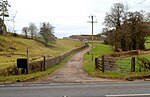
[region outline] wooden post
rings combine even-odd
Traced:
[[[131,62],[131,72],[135,72],[135,57],[132,57]]]
[[[45,66],[46,58],[44,55],[43,59],[43,63],[44,61],[43,66],[43,67],[44,72],[46,70]]]
[[[21,74],[25,74],[25,68],[22,68],[21,70]]]
[[[45,62],[41,61],[40,62],[40,71],[43,71],[43,63]]]
[[[28,74],[29,62],[29,51],[27,47],[27,63],[26,74]]]
[[[105,67],[104,56],[103,54],[102,59],[102,71],[104,74],[105,69],[104,71]]]
[[[98,58],[95,58],[95,68],[97,71],[98,67]]]

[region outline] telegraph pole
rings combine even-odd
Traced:
[[[96,17],[92,15],[88,17],[92,18],[91,19],[91,21],[87,21],[92,24],[92,52],[93,50],[93,39],[94,41],[93,32],[93,24],[98,22],[96,21],[94,21],[94,17]],[[92,62],[93,60],[93,51],[92,53]]]
[[[13,25],[13,33],[15,33],[15,19],[17,12],[16,10],[16,12],[12,19]]]

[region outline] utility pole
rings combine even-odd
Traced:
[[[12,32],[15,33],[16,32],[15,29],[15,19],[17,12],[17,10],[13,16],[12,14],[12,18],[8,20],[5,21],[11,21],[12,23]]]
[[[13,26],[13,33],[15,33],[15,19],[17,12],[17,10],[15,14],[12,18]]]
[[[87,21],[92,24],[92,52],[93,50],[93,39],[94,41],[93,32],[93,23],[97,23],[97,21],[94,21],[94,17],[96,17],[92,15],[88,17],[92,18],[91,19],[91,21]],[[93,60],[93,51],[92,53],[92,62]]]

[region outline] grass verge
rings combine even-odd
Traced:
[[[12,82],[21,81],[25,81],[31,79],[36,79],[41,77],[46,76],[52,73],[64,65],[75,53],[71,55],[66,58],[61,62],[58,64],[54,65],[50,68],[45,71],[30,73],[32,74],[20,75],[6,76],[0,76],[0,82],[5,83],[9,82],[8,83]]]

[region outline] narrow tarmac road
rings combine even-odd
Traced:
[[[49,83],[53,82],[58,83],[56,82],[65,83],[91,83],[96,82],[115,81],[115,80],[106,79],[100,78],[95,78],[91,76],[86,72],[84,71],[82,65],[83,67],[83,60],[84,62],[83,55],[90,50],[90,48],[88,48],[76,54],[61,68],[56,71],[52,74],[45,77],[43,77],[37,80],[36,82],[44,82],[48,83],[51,82]]]

